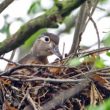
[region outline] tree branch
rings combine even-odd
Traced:
[[[86,3],[81,6],[79,14],[77,19],[75,32],[74,35],[74,37],[71,49],[69,54],[73,53],[75,55],[79,47],[79,44],[81,40],[82,30],[83,27],[85,23],[87,18],[87,14],[86,11],[87,11],[86,7]]]
[[[14,81],[19,81],[26,82],[39,81],[49,82],[58,83],[77,83],[83,81],[85,81],[85,79],[68,79],[70,78],[64,79],[60,79],[50,78],[46,78],[31,76],[33,77],[29,76],[30,77],[26,76],[20,75],[22,76],[18,75],[20,76],[15,75],[13,76],[2,76],[0,77],[4,78]]]
[[[11,38],[9,37],[1,43],[0,44],[0,55],[1,55],[10,51],[18,47],[24,43],[29,37],[37,31],[43,28],[55,28],[59,26],[57,24],[60,20],[60,18],[63,18],[67,16],[70,12],[78,7],[87,0],[78,0],[73,2],[73,0],[69,0],[69,3],[68,0],[64,0],[63,2],[58,2],[54,7],[49,10],[44,14],[38,17],[31,20],[23,25]]]
[[[86,27],[90,19],[88,19],[88,16],[89,12],[92,17],[93,12],[94,12],[98,2],[97,0],[93,1],[87,2],[86,3],[82,5],[80,10],[78,18],[76,23],[76,27],[74,35],[74,37],[71,49],[69,53],[69,54],[73,54],[71,53],[75,54],[72,56],[75,56],[79,48],[79,45],[81,40],[81,36],[85,30]]]
[[[64,101],[76,95],[77,94],[89,85],[90,81],[88,80],[84,81],[83,81],[78,84],[77,84],[73,87],[69,89],[65,90],[59,92],[59,94],[56,94],[53,99],[49,101],[45,104],[41,106],[41,110],[48,110],[55,109],[56,106],[61,105],[65,102]]]
[[[4,0],[0,5],[0,13],[11,4],[14,0]]]

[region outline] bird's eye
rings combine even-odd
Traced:
[[[50,42],[50,38],[47,36],[45,36],[44,39],[45,42],[49,43]]]
[[[49,42],[50,39],[47,37],[45,37],[45,41],[48,42]]]
[[[49,43],[50,42],[50,38],[48,36],[44,36],[40,38],[43,42]]]

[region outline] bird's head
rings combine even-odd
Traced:
[[[46,57],[50,55],[54,54],[60,58],[62,58],[62,57],[59,51],[58,47],[59,41],[59,37],[58,36],[51,33],[45,33],[41,35],[35,42],[32,48],[32,54],[37,57],[37,56],[40,57]]]

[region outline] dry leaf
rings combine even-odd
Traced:
[[[15,67],[16,67],[16,65],[11,63],[7,63],[9,64],[7,65],[5,70],[11,69]]]
[[[53,74],[56,75],[60,75],[64,69],[65,68],[59,67],[60,68],[56,67],[48,67],[48,71]],[[61,65],[63,63],[59,61],[60,62],[54,63],[51,64],[57,65]]]
[[[103,77],[97,74],[96,74],[92,76],[92,81],[93,79],[96,83],[97,81],[99,85],[106,88],[108,90],[110,90],[110,82],[108,81]]]
[[[3,106],[3,110],[18,110],[14,107],[12,107],[10,103],[6,100],[5,99]]]
[[[7,79],[0,77],[0,82],[4,85],[10,85],[11,83],[11,81]]]
[[[91,84],[90,97],[90,104],[95,105],[96,105],[101,102],[102,102],[103,98],[100,93],[96,87],[94,83]]]

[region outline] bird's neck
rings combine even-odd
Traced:
[[[37,60],[43,64],[47,64],[48,62],[47,57],[45,56],[37,56],[36,59]]]
[[[26,55],[18,61],[20,62],[18,63],[25,64],[47,64],[48,62],[47,57],[45,56],[37,56],[39,55],[36,56],[31,53],[30,53]]]
[[[31,56],[35,58],[36,60],[37,61],[42,64],[47,64],[48,63],[47,56],[42,56],[38,54],[37,55],[37,51],[36,54],[33,52],[31,52]]]

